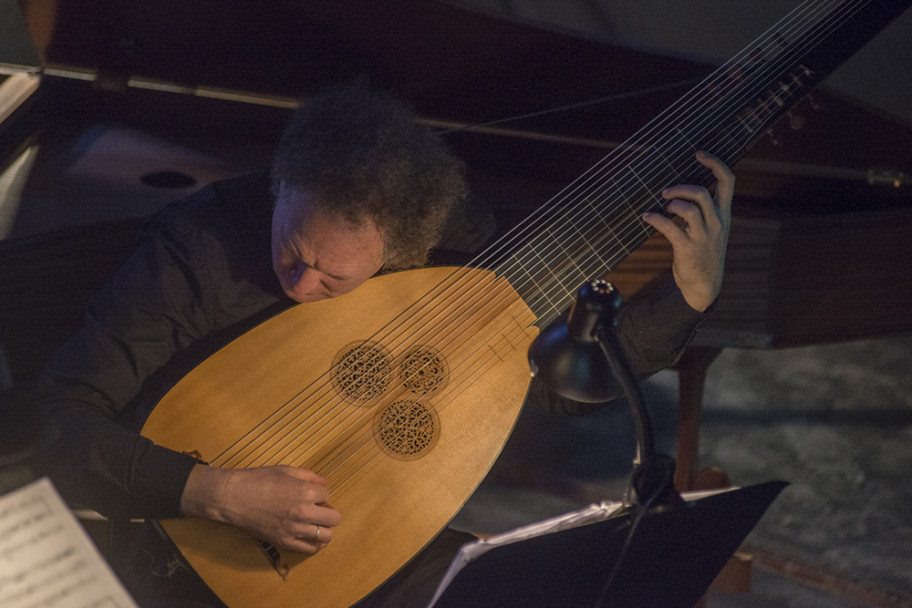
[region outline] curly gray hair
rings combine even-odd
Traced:
[[[384,240],[384,269],[395,270],[419,266],[426,263],[429,251],[437,242],[451,207],[465,197],[464,164],[452,155],[437,135],[418,121],[411,107],[392,95],[372,91],[359,83],[336,89],[314,98],[296,111],[280,142],[272,166],[272,188],[277,193],[281,184],[294,189],[307,189],[320,209],[334,213],[356,227],[369,220],[380,230]]]

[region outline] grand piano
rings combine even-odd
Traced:
[[[384,2],[108,1],[87,5],[72,0],[17,3],[40,62],[40,74],[26,66],[3,64],[4,121],[0,124],[0,161],[7,207],[6,232],[0,246],[0,337],[13,387],[27,387],[50,354],[80,324],[85,300],[119,265],[143,216],[211,180],[265,166],[283,124],[299,100],[336,83],[366,76],[374,86],[394,89],[407,98],[467,162],[473,204],[454,230],[453,247],[471,253],[512,227],[717,67],[691,59],[653,52],[603,38],[507,20],[451,4],[406,0]],[[906,267],[912,255],[911,127],[823,87],[799,103],[737,163],[738,190],[724,286],[715,311],[681,362],[681,420],[678,487],[685,490],[698,482],[697,445],[702,384],[711,361],[721,348],[778,348],[849,340],[912,330],[912,280]],[[633,295],[668,270],[671,252],[662,238],[651,238],[609,275],[625,295]]]

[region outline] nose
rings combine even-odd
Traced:
[[[293,292],[297,295],[302,296],[306,295],[314,291],[320,285],[320,279],[317,272],[305,264],[300,264],[293,269],[290,275],[290,281]]]

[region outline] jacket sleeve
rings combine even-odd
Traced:
[[[619,316],[617,332],[620,343],[635,374],[642,379],[671,366],[678,360],[698,328],[711,312],[698,312],[688,305],[672,279],[668,277],[656,286],[646,289],[625,304]],[[582,403],[557,395],[536,378],[532,380],[528,399],[552,411],[573,415],[585,415],[596,411],[624,397],[618,385],[618,395],[610,400],[599,403]]]
[[[156,445],[122,424],[121,419],[159,369],[206,331],[206,319],[199,302],[200,285],[195,252],[154,225],[147,227],[127,261],[115,277],[90,301],[83,329],[64,345],[45,370],[36,394],[37,403],[46,416],[53,443],[43,467],[70,502],[88,506],[110,516],[147,517],[169,517],[178,515],[181,493],[195,459]]]

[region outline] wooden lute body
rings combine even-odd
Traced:
[[[306,560],[296,553],[270,553],[237,528],[196,519],[164,520],[162,525],[197,572],[230,606],[295,605],[348,607],[388,578],[442,529],[471,494],[498,455],[517,418],[528,384],[527,348],[537,333],[532,313],[507,282],[486,271],[438,267],[374,277],[356,291],[338,299],[296,306],[251,330],[212,356],[175,386],[155,408],[142,434],[177,451],[194,451],[214,465],[236,468],[290,463],[326,476],[334,505],[344,519],[329,547]]]
[[[486,251],[471,266],[488,271],[452,268],[411,271],[374,278],[343,298],[294,307],[232,342],[183,379],[155,408],[142,433],[161,445],[180,451],[193,451],[215,466],[242,468],[284,463],[313,470],[328,479],[333,505],[343,513],[343,522],[327,549],[308,559],[262,547],[239,529],[194,519],[164,521],[163,526],[192,566],[230,607],[295,606],[342,608],[359,600],[395,572],[435,536],[465,502],[495,460],[521,408],[530,375],[525,353],[539,330],[567,308],[581,284],[612,269],[652,235],[641,213],[665,210],[660,190],[671,184],[711,184],[713,175],[693,158],[695,150],[704,149],[732,165],[821,80],[909,5],[909,0],[811,0],[799,8],[723,66]]]

